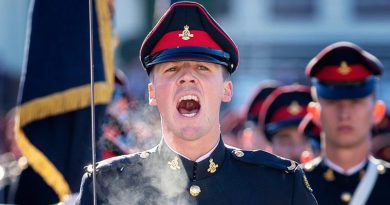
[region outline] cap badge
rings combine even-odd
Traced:
[[[291,102],[291,103],[287,109],[287,110],[290,114],[294,116],[299,114],[302,110],[302,108],[297,101],[295,101]]]
[[[342,61],[337,71],[342,75],[348,75],[352,70],[348,65],[346,61]]]
[[[209,161],[210,165],[209,163],[209,168],[206,170],[211,173],[215,173],[219,165],[213,162],[213,159],[210,159]]]
[[[194,34],[191,34],[189,30],[189,26],[187,24],[186,26],[185,24],[184,29],[180,35],[179,33],[179,37],[180,37],[184,40],[188,40],[192,37],[194,37]]]
[[[168,162],[169,167],[173,170],[179,170],[180,168],[178,160],[179,160],[177,156],[175,156],[175,158],[173,160],[169,161]]]

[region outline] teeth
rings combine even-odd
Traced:
[[[180,102],[184,100],[193,100],[197,102],[198,102],[198,97],[193,95],[185,95],[187,96],[183,96],[179,99],[179,103]]]
[[[193,117],[197,114],[196,113],[192,113],[190,114],[181,114],[184,115],[186,117]]]

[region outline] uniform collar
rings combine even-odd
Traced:
[[[344,170],[343,168],[336,164],[326,157],[324,157],[324,164],[333,170],[343,175],[350,176],[356,173],[365,167],[367,163],[367,159],[364,160],[356,165],[352,167],[347,170]]]
[[[218,144],[209,152],[201,157],[197,161],[192,161],[174,151],[166,144],[164,140],[161,141],[157,148],[157,151],[161,157],[162,163],[164,163],[168,170],[175,172],[181,172],[185,171],[190,181],[195,181],[203,179],[213,175],[217,174],[220,169],[225,158],[225,152],[226,148],[221,138],[220,137]],[[198,161],[202,158],[203,160]]]

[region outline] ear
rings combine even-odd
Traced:
[[[230,102],[232,98],[233,94],[233,86],[232,81],[225,81],[224,84],[224,88],[222,101],[225,102]]]
[[[149,83],[148,86],[149,101],[149,105],[152,106],[157,106],[157,104],[155,96],[155,92],[154,85],[151,83]]]
[[[380,100],[376,101],[376,102],[374,106],[372,116],[373,114],[373,119],[375,124],[379,124],[383,118],[386,112],[386,107],[385,103],[381,100]]]
[[[307,107],[307,112],[311,115],[313,122],[317,124],[318,125],[320,125],[320,118],[321,108],[318,102],[310,102]]]

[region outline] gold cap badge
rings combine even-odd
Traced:
[[[187,24],[186,26],[185,24],[184,29],[180,35],[179,33],[179,37],[180,37],[184,40],[188,40],[192,37],[194,37],[194,34],[191,34],[189,30],[189,26]]]
[[[338,69],[337,68],[338,73],[340,73],[342,75],[348,75],[352,70],[348,65],[346,61],[342,61]]]
[[[297,101],[295,101],[291,102],[291,103],[287,109],[287,110],[290,114],[296,116],[294,115],[298,115],[302,110],[302,107],[300,105]]]

